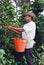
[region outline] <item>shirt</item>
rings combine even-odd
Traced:
[[[32,48],[35,43],[35,41],[33,40],[35,37],[36,30],[36,26],[35,22],[32,21],[24,25],[24,28],[23,26],[24,31],[22,33],[22,38],[26,39],[28,42],[26,44],[26,49],[31,48]]]

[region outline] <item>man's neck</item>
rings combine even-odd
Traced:
[[[29,23],[33,21],[31,20],[27,22],[29,22]]]

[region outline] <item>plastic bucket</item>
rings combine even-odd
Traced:
[[[16,51],[19,52],[24,52],[25,51],[26,43],[27,41],[25,39],[19,38],[14,38],[14,46]]]

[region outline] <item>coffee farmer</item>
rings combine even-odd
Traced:
[[[24,17],[27,23],[24,26],[23,28],[16,28],[16,27],[8,26],[8,29],[11,30],[17,33],[17,34],[22,34],[22,38],[26,39],[28,41],[26,45],[26,48],[24,53],[25,53],[25,57],[26,57],[27,63],[28,65],[34,65],[33,58],[32,57],[33,46],[35,44],[34,38],[35,38],[35,33],[36,33],[36,25],[35,22],[33,20],[36,19],[36,15],[32,12],[29,11],[29,12],[27,12],[24,14]],[[23,52],[16,52],[16,55],[15,55],[17,59],[17,61],[21,62],[22,61],[22,57],[23,57]],[[19,65],[21,65],[21,63]],[[16,55],[17,55],[17,56]]]

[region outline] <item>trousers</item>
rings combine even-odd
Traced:
[[[28,48],[30,49],[26,49],[25,52],[17,52],[14,50],[12,50],[12,54],[14,55],[16,61],[20,62],[21,63],[23,59],[23,56],[25,56],[27,63],[27,65],[34,65],[32,53],[33,52],[33,48]]]

